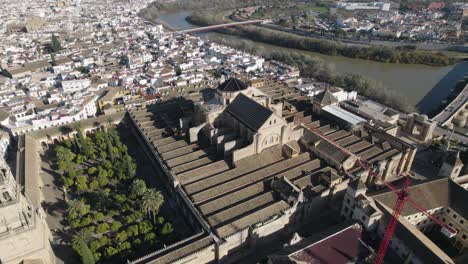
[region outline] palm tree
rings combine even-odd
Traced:
[[[86,229],[82,229],[74,235],[72,239],[72,245],[73,247],[81,257],[82,259],[82,263],[85,264],[93,264],[95,263],[93,255],[91,251],[88,246],[88,244],[92,239],[92,235],[90,231]]]
[[[146,191],[142,198],[142,210],[147,211],[150,217],[153,216],[153,222],[155,217],[154,216],[158,213],[160,208],[164,202],[164,197],[161,193],[161,192],[155,190],[155,189],[151,188]]]
[[[145,182],[143,180],[139,179],[135,179],[132,184],[131,188],[131,192],[133,195],[140,196],[144,195],[147,191],[147,187]]]

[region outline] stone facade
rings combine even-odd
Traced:
[[[409,171],[416,148],[372,126],[361,125],[348,130],[327,120],[317,119],[318,115],[310,115],[313,105],[307,104],[308,115],[285,101],[274,100],[263,91],[266,80],[257,80],[247,83],[237,80],[229,79],[215,89],[211,89],[203,101],[195,102],[186,98],[179,98],[145,107],[130,109],[129,114],[133,129],[169,191],[180,208],[184,217],[201,236],[174,246],[179,250],[169,247],[163,252],[155,252],[131,263],[235,263],[263,248],[278,243],[279,239],[292,234],[300,226],[321,214],[346,192],[351,174],[371,182],[376,179],[367,179],[367,171],[357,166],[357,156],[380,168],[388,179]],[[354,154],[342,158],[338,150],[328,148],[328,141],[334,141]],[[333,101],[333,97],[325,97],[318,103],[319,107]],[[366,212],[355,213],[355,218],[362,218]],[[329,140],[322,140],[317,134],[326,135]],[[371,220],[366,225],[372,225],[375,221]]]
[[[432,139],[434,130],[436,126],[436,122],[429,120],[427,116],[414,113],[409,115],[408,115],[406,124],[403,131],[415,138],[423,142],[426,142]]]
[[[49,242],[51,235],[43,213],[41,208],[37,208],[33,204],[23,193],[19,192],[19,189],[8,166],[3,165],[0,174],[0,214],[1,218],[0,233],[0,263],[15,264],[30,260],[41,261],[44,263],[55,263],[55,257]]]

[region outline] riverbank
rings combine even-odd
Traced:
[[[404,112],[411,112],[415,111],[414,106],[405,99],[386,89],[375,81],[357,74],[351,74],[341,75],[337,74],[322,60],[313,56],[309,56],[295,52],[289,52],[282,50],[271,50],[259,49],[244,40],[232,42],[223,38],[211,39],[218,43],[238,49],[253,54],[263,57],[269,60],[275,60],[283,62],[290,65],[296,66],[301,72],[302,76],[316,79],[320,81],[326,82],[332,85],[343,87],[348,90],[354,90],[362,95]],[[159,15],[155,22],[161,20]],[[164,23],[167,26],[166,20]]]
[[[261,52],[267,52],[283,50],[289,52],[293,52],[308,57],[321,59],[331,72],[341,75],[357,74],[372,80],[378,86],[387,93],[397,95],[404,95],[404,101],[411,105],[417,105],[418,112],[426,114],[437,108],[440,104],[452,91],[456,83],[463,79],[464,75],[468,70],[468,62],[459,63],[454,66],[439,67],[435,67],[417,64],[400,64],[384,63],[366,60],[354,59],[338,56],[329,56],[318,53],[289,48],[280,47],[265,43],[241,38],[236,36],[223,34],[215,32],[197,33],[200,38],[207,40],[217,41],[222,37],[230,47],[233,43],[246,42],[254,46]],[[188,10],[179,11],[172,12],[164,12],[159,15],[158,19],[176,30],[183,30],[198,27],[188,22],[184,19],[193,12]]]
[[[345,74],[343,75],[337,74],[331,69],[327,65],[324,61],[318,58],[301,54],[297,52],[290,52],[282,50],[272,51],[257,48],[248,42],[244,41],[234,42],[228,41],[222,38],[214,39],[215,42],[266,58],[266,59],[280,61],[298,68],[301,72],[301,76],[311,78],[337,86],[342,87],[349,91],[355,91],[364,96],[386,105],[407,113],[416,111],[414,106],[403,97],[385,88],[374,80],[365,77],[357,74]]]
[[[458,60],[446,56],[443,52],[435,53],[430,53],[413,50],[403,47],[393,48],[381,46],[371,46],[367,47],[351,46],[333,41],[322,40],[271,29],[259,26],[244,26],[227,29],[222,29],[221,32],[226,33],[253,40],[283,47],[292,48],[321,53],[326,55],[335,56],[341,56],[356,59],[361,59],[389,63],[416,64],[422,64],[432,66],[445,66],[453,64]],[[198,11],[191,14],[187,19],[188,22],[199,26],[208,26],[226,23],[231,21],[226,19],[226,16],[214,15],[211,13]]]

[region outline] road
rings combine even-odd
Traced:
[[[438,125],[435,129],[434,134],[437,135],[444,135],[448,138],[452,134],[452,130],[449,130],[439,126]],[[452,140],[456,140],[466,145],[468,145],[468,137],[464,135],[460,134],[454,132],[451,138]]]
[[[439,125],[443,126],[447,124],[449,119],[462,107],[463,107],[466,102],[468,98],[468,85],[466,85],[460,94],[442,111],[439,114],[432,118],[432,120],[437,122]]]

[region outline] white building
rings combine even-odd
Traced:
[[[339,8],[352,11],[357,10],[372,10],[389,11],[390,9],[390,3],[382,2],[337,2],[336,6]]]
[[[61,82],[63,92],[67,93],[71,93],[79,91],[87,88],[90,87],[91,83],[92,82],[88,79],[85,78],[83,79],[65,80]]]

